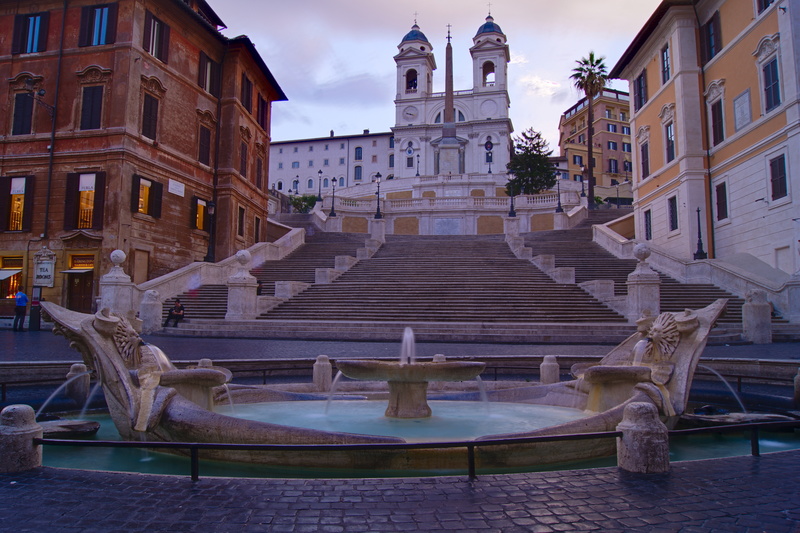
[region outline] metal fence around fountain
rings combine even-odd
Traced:
[[[585,433],[474,441],[464,441],[433,443],[385,443],[322,445],[231,444],[221,443],[152,442],[134,441],[111,441],[33,438],[34,445],[123,448],[189,450],[192,482],[199,480],[200,450],[295,451],[300,452],[321,451],[398,450],[441,449],[466,448],[468,475],[470,480],[477,479],[475,460],[475,449],[484,447],[566,441],[573,441],[623,437],[622,431],[608,431],[604,432]],[[800,421],[779,421],[737,424],[669,431],[669,437],[698,434],[750,432],[751,456],[760,456],[759,432],[763,429],[800,428]]]

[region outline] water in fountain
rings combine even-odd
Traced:
[[[234,403],[228,383],[223,383],[222,386],[226,392],[226,395],[231,412],[231,416],[236,416],[236,411],[234,405]]]
[[[399,360],[401,364],[413,364],[416,362],[415,339],[413,331],[410,327],[406,327],[404,330],[401,347],[400,356]]]
[[[716,376],[726,387],[738,403],[743,413],[747,413],[748,412],[745,407],[742,400],[737,393],[726,379],[718,372],[712,368],[704,365],[698,365],[698,367],[710,372]]]
[[[67,386],[73,381],[91,373],[87,371],[75,375],[69,378],[52,393],[48,397],[41,407],[37,410],[35,414],[36,418],[40,417],[39,416],[50,403],[57,397],[59,393],[66,389]]]
[[[79,420],[84,418],[91,402],[94,396],[99,390],[102,385],[102,382],[98,381],[91,390],[85,402],[79,415]]]
[[[343,375],[341,371],[338,371],[335,377],[332,382],[331,386],[325,406],[324,413],[327,415],[336,390],[341,379]]]
[[[633,349],[633,365],[638,366],[642,363],[643,357],[648,344],[651,342],[651,338],[643,338],[636,343]]]

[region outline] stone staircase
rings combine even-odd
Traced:
[[[516,259],[501,236],[387,236],[386,244],[370,259],[360,262],[331,284],[315,285],[259,317],[268,320],[313,320],[321,315],[343,321],[392,322],[522,323],[595,322],[625,323],[625,319],[574,285],[557,284],[528,261]]]

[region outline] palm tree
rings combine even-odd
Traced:
[[[584,92],[588,103],[588,132],[587,136],[588,148],[587,156],[589,209],[595,209],[594,182],[593,171],[594,167],[593,158],[593,124],[594,120],[593,105],[593,98],[601,92],[606,85],[607,79],[607,68],[604,62],[605,57],[596,57],[592,50],[588,56],[576,61],[577,65],[573,70],[570,77],[573,81],[576,88]]]

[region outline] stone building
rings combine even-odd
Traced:
[[[138,284],[195,261],[222,259],[263,239],[266,233],[271,104],[286,97],[248,37],[225,38],[220,32],[224,24],[205,0],[38,1],[34,3],[0,0],[0,26],[10,31],[0,44],[0,101],[5,109],[0,138],[0,271],[2,298],[8,298],[16,287],[42,287],[39,296],[82,312],[93,309],[99,276],[109,270],[109,252],[119,248],[127,254],[125,269]]]
[[[798,62],[800,50],[800,0],[670,0],[661,3],[611,71],[611,77],[629,80],[631,88],[631,117],[636,233],[637,240],[649,242],[673,257],[685,261],[714,257],[740,268],[759,271],[762,278],[781,286],[800,268],[798,253],[800,206],[798,195],[800,188],[800,104],[798,100]]]

